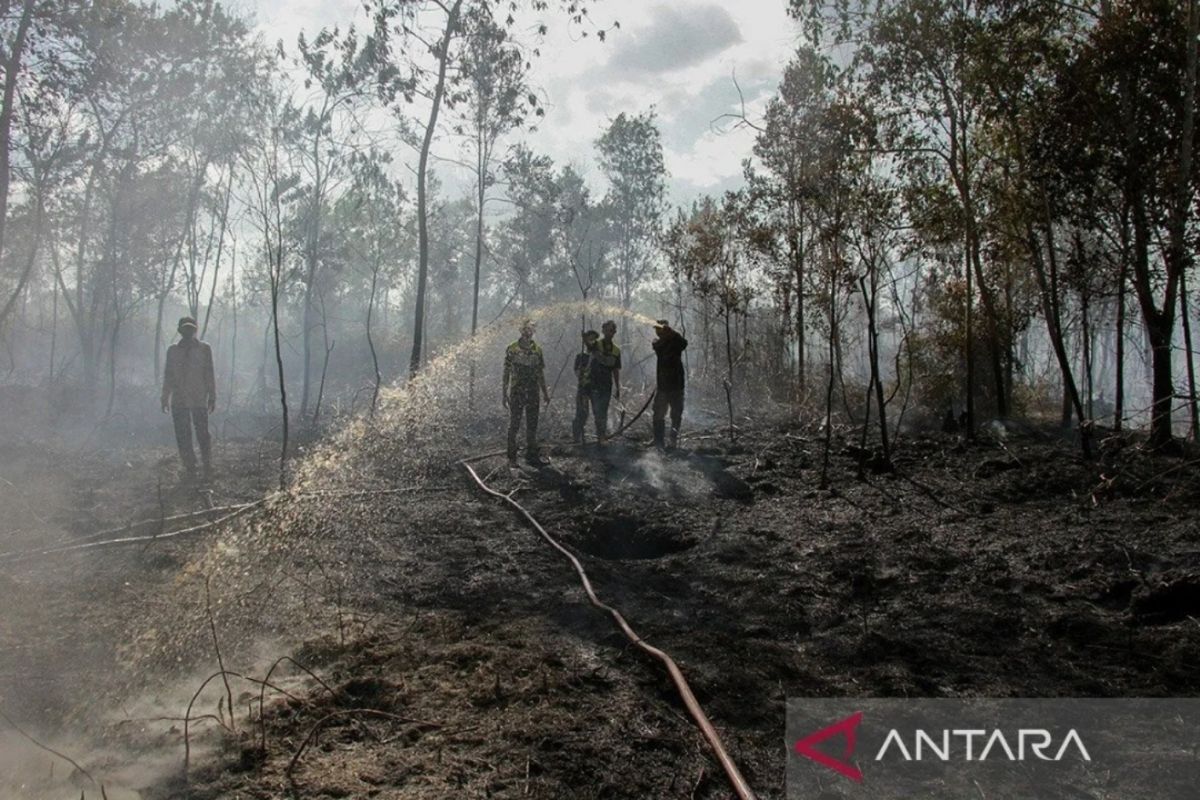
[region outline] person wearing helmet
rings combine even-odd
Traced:
[[[177,328],[181,339],[167,349],[161,398],[162,411],[172,413],[177,444],[181,460],[189,476],[195,476],[196,460],[192,439],[193,428],[199,448],[205,476],[211,477],[211,439],[207,417],[215,410],[216,400],[215,374],[211,346],[197,338],[197,324],[195,319],[189,316],[180,319]]]
[[[544,374],[545,364],[542,348],[533,340],[537,328],[531,320],[522,322],[520,338],[507,347],[505,354],[502,382],[502,403],[510,412],[507,436],[507,454],[510,465],[515,465],[517,453],[517,437],[524,415],[526,430],[526,461],[535,466],[542,464],[538,451],[537,430],[540,409],[539,390],[543,402],[550,402]]]

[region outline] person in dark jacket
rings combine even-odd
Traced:
[[[685,373],[682,356],[688,341],[672,328],[667,320],[658,320],[653,329],[657,336],[652,345],[657,358],[656,383],[656,392],[653,405],[653,426],[655,447],[663,448],[667,413],[670,412],[671,428],[667,446],[670,450],[677,446],[684,405]]]
[[[209,415],[215,410],[216,390],[213,357],[210,346],[196,337],[197,323],[193,317],[182,317],[177,326],[181,339],[167,349],[161,397],[161,406],[164,413],[171,410],[179,453],[189,477],[196,472],[196,456],[193,447],[193,428],[199,446],[205,477],[211,476],[211,439],[208,421]]]
[[[583,351],[576,355],[574,369],[577,379],[576,411],[572,427],[573,441],[578,444],[584,442],[584,429],[592,404],[591,379],[592,374],[591,363],[593,357],[596,352],[600,335],[594,330],[588,330],[582,334]]]

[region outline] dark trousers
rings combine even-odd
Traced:
[[[681,423],[684,404],[684,390],[681,388],[676,390],[664,389],[657,390],[653,404],[653,424],[655,443],[662,446],[665,430],[665,420],[669,410],[671,425],[671,440],[673,445],[677,438]]]
[[[178,450],[185,467],[190,471],[196,468],[196,460],[192,440],[192,430],[194,426],[196,439],[199,445],[202,462],[207,469],[211,463],[211,438],[208,425],[208,411],[204,408],[187,408],[173,407],[172,414]]]
[[[589,387],[578,389],[576,399],[576,411],[573,423],[573,438],[577,441],[582,441],[587,418],[590,410],[594,418],[594,424],[597,437],[603,440],[607,435],[608,408],[610,404],[612,391],[611,387]]]
[[[612,386],[606,387],[596,387],[592,389],[592,405],[597,436],[603,440],[607,435],[608,412],[612,394]]]
[[[572,428],[573,440],[576,442],[582,442],[584,434],[585,424],[591,408],[592,396],[588,387],[579,387],[577,390],[575,415],[573,421]]]
[[[509,459],[515,459],[517,454],[517,436],[520,429],[522,416],[525,418],[526,432],[526,459],[537,457],[538,452],[537,441],[537,431],[540,408],[540,400],[537,386],[528,389],[513,389],[510,394],[509,401],[510,418],[507,435],[507,450]]]

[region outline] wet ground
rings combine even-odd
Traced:
[[[0,562],[4,595],[61,596],[45,608],[63,615],[79,607],[79,580],[96,581],[94,619],[70,617],[53,626],[67,641],[39,639],[47,614],[4,615],[1,687],[19,686],[46,657],[84,647],[76,668],[46,672],[38,692],[0,697],[0,706],[75,750],[92,775],[157,798],[375,797],[714,798],[731,796],[722,774],[663,672],[588,604],[570,566],[504,504],[477,489],[453,458],[489,448],[480,440],[414,470],[391,459],[404,440],[381,437],[339,485],[307,484],[236,524],[136,550],[121,546],[24,570]],[[861,453],[836,438],[829,488],[820,488],[821,438],[796,428],[761,426],[732,442],[716,434],[689,438],[681,452],[665,456],[626,440],[603,448],[552,447],[546,469],[511,471],[495,456],[477,464],[487,483],[521,503],[582,560],[601,598],[619,608],[641,636],[674,656],[750,782],[762,797],[782,797],[784,700],[804,696],[1193,696],[1200,687],[1200,478],[1192,461],[1154,457],[1124,439],[1109,439],[1100,460],[1084,463],[1066,443],[1036,432],[970,445],[943,436],[902,440],[893,472],[859,472]],[[248,446],[226,474],[247,473],[241,485],[220,478],[211,503],[224,506],[269,490],[271,469],[252,459]],[[71,768],[60,763],[58,777],[41,779],[38,796],[100,795],[95,785],[75,774],[75,795],[55,794]],[[213,679],[195,699],[188,734],[191,755],[185,780],[183,719],[193,693],[218,669],[218,653],[230,677]],[[127,767],[129,752],[154,754],[155,768],[139,775]],[[118,505],[114,479],[96,489]],[[284,655],[266,690],[257,682]],[[58,515],[89,507],[85,497]]]

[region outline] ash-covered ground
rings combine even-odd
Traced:
[[[26,465],[6,486],[11,529],[0,565],[0,708],[30,737],[76,761],[84,773],[7,727],[0,792],[7,797],[116,797],[173,798],[728,797],[727,783],[664,673],[587,603],[570,566],[505,505],[472,484],[456,459],[495,448],[495,429],[417,431],[387,421],[361,421],[306,454],[288,493],[274,493],[271,450],[250,439],[225,443],[220,477],[205,491],[170,481],[148,501],[146,482],[175,469],[168,449],[110,452],[74,460],[6,444]],[[943,436],[902,438],[894,472],[859,472],[861,452],[836,436],[828,488],[820,484],[822,437],[801,427],[758,424],[732,440],[719,432],[689,435],[679,453],[661,455],[633,437],[599,448],[553,445],[546,469],[511,472],[498,456],[477,463],[485,481],[520,502],[583,561],[602,599],[620,608],[640,635],[675,656],[745,774],[761,797],[783,797],[784,700],[804,696],[1154,696],[1195,694],[1200,683],[1200,549],[1195,515],[1200,487],[1193,461],[1150,455],[1131,439],[1109,438],[1096,462],[1082,461],[1068,443],[1032,430],[971,444]],[[69,525],[71,542],[124,522],[263,500],[232,522],[172,538],[40,555],[39,525]]]

